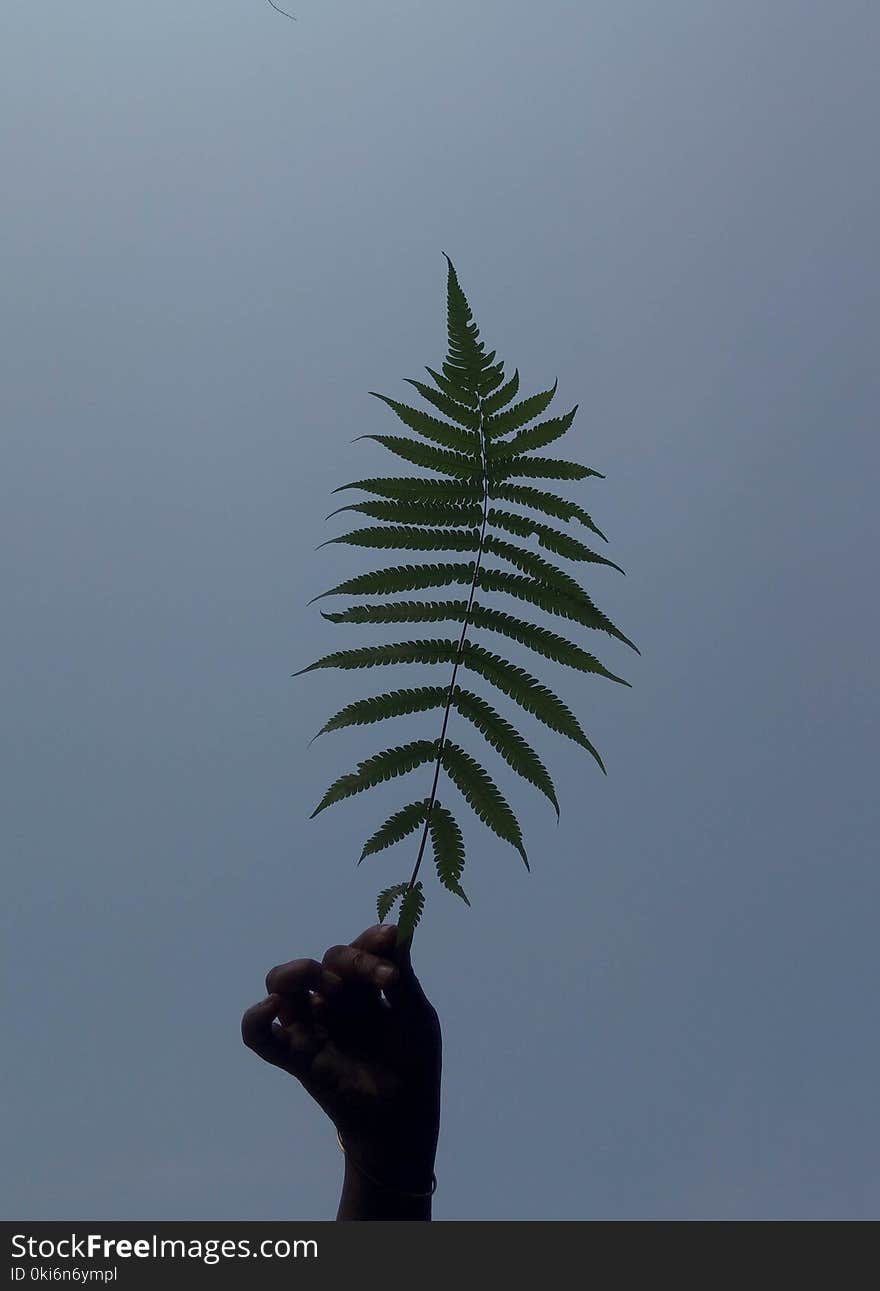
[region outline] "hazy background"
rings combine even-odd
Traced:
[[[5,1],[0,14],[2,138],[2,761],[5,1120],[3,1215],[9,1218],[325,1218],[334,1214],[342,1165],[331,1125],[292,1080],[243,1049],[237,1027],[270,965],[348,940],[372,922],[377,889],[408,875],[411,845],[353,866],[364,839],[415,787],[415,776],[307,820],[326,785],[392,734],[392,725],[306,742],[341,702],[387,685],[392,673],[289,675],[324,652],[373,639],[365,630],[326,624],[308,598],[378,561],[367,551],[315,545],[346,527],[330,490],[394,462],[377,444],[350,439],[397,425],[368,389],[419,401],[404,381],[444,358],[446,250],[455,261],[485,338],[532,393],[559,378],[558,412],[581,403],[565,452],[607,475],[573,487],[627,573],[581,566],[586,587],[643,655],[594,632],[578,637],[634,689],[533,662],[578,713],[609,769],[523,716],[559,786],[563,822],[527,784],[505,780],[521,814],[533,870],[469,816],[468,910],[431,879],[416,961],[445,1024],[445,1082],[436,1218],[876,1218],[880,1209],[877,798],[877,164],[879,6],[867,0],[480,1],[290,0],[296,25],[259,0]],[[397,685],[442,676],[409,667]],[[393,732],[432,733],[424,716]]]

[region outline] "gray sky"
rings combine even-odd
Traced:
[[[522,781],[512,786],[533,868],[469,817],[468,910],[432,880],[415,957],[444,1022],[445,1076],[436,1218],[877,1218],[878,1210],[877,853],[876,517],[878,370],[877,4],[847,0],[504,1],[291,0],[294,25],[257,0],[6,2],[0,15],[2,127],[2,638],[5,1022],[3,1214],[10,1218],[327,1218],[334,1213],[342,1164],[331,1126],[295,1083],[242,1048],[237,1025],[271,965],[351,938],[373,921],[376,890],[407,875],[407,845],[353,867],[363,841],[414,779],[307,819],[328,783],[376,748],[391,726],[306,742],[343,699],[377,691],[392,673],[288,675],[324,652],[373,638],[323,621],[308,599],[371,563],[367,552],[315,545],[343,529],[332,488],[387,469],[392,457],[354,434],[393,432],[394,416],[366,391],[418,398],[403,381],[444,358],[446,250],[455,262],[485,338],[532,393],[559,378],[558,411],[581,404],[565,450],[608,477],[574,486],[628,575],[588,566],[583,583],[643,655],[594,632],[580,639],[634,688],[544,667],[603,755],[608,776],[572,744],[524,720],[557,780],[563,821]]]

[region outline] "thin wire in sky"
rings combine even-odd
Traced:
[[[295,17],[279,7],[278,5],[274,3],[274,0],[267,0],[273,9],[294,21],[298,21]]]

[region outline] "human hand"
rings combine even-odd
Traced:
[[[335,1124],[353,1165],[392,1188],[422,1192],[430,1187],[439,1128],[441,1053],[441,1031],[436,1011],[428,1001],[413,971],[408,943],[398,948],[394,924],[370,927],[350,944],[330,947],[320,963],[312,959],[297,959],[271,969],[266,978],[267,997],[244,1012],[241,1029],[244,1043],[265,1060],[295,1076]]]

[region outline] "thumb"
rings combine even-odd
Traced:
[[[427,997],[414,971],[411,960],[411,940],[408,939],[403,945],[396,944],[385,952],[385,956],[396,965],[399,975],[396,981],[382,988],[393,1008],[415,1015],[429,1016],[434,1014],[434,1010]]]

